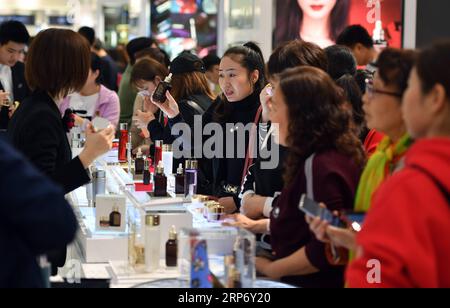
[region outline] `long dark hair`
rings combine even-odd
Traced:
[[[335,84],[328,74],[319,69],[312,67],[299,67],[293,69],[289,69],[277,76],[282,94],[288,108],[289,124],[287,141],[290,153],[286,164],[284,179],[286,184],[290,184],[296,176],[306,158],[315,153],[330,149],[335,149],[341,153],[352,156],[356,164],[363,167],[365,160],[365,155],[360,141],[350,127],[350,113],[343,108],[345,100],[341,90]]]
[[[247,69],[249,78],[252,72],[256,70],[259,71],[259,78],[254,85],[253,94],[259,94],[266,85],[265,68],[263,56],[261,50],[254,47],[257,46],[253,43],[247,43],[247,44],[230,48],[225,53],[223,57],[228,57],[239,63],[245,68]],[[215,110],[214,115],[214,121],[220,123],[226,123],[233,109],[231,103],[227,99],[223,93],[219,98],[220,101]]]
[[[275,44],[277,45],[284,42],[299,38],[299,27],[302,23],[303,19],[303,13],[298,3],[298,0],[285,0],[281,1],[277,1],[277,25],[275,33]],[[336,4],[331,13],[330,32],[330,38],[335,41],[340,33],[343,31],[348,24],[349,11],[350,7],[350,0],[337,0]]]

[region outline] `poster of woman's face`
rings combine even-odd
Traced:
[[[324,48],[334,44],[338,36],[348,25],[359,24],[363,26],[372,34],[377,20],[381,20],[386,34],[386,39],[391,47],[401,47],[402,20],[403,0],[276,0],[276,7],[277,13],[276,26],[274,37],[274,48],[283,42],[295,39],[301,39],[315,43]]]

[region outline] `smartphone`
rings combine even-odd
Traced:
[[[304,194],[303,194],[300,200],[299,209],[307,215],[313,218],[319,217],[323,220],[327,221],[331,225],[337,227],[345,227],[346,223],[337,216],[327,209],[320,206],[320,204],[309,198]]]

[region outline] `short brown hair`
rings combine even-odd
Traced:
[[[172,81],[173,90],[171,92],[175,100],[179,101],[179,100],[188,98],[189,96],[196,95],[205,95],[214,100],[215,98],[209,86],[208,82],[204,73],[195,71],[197,72],[184,73],[182,74],[177,74],[173,76]]]
[[[138,82],[141,80],[150,81],[154,81],[157,76],[163,79],[169,74],[168,70],[164,65],[153,59],[147,58],[141,60],[134,65],[132,70],[130,82],[133,86],[137,87]]]
[[[326,72],[328,69],[328,59],[325,51],[316,44],[300,40],[296,40],[284,43],[276,49],[271,56],[268,63],[268,73],[269,77],[274,77],[274,75],[281,73],[287,69],[304,66],[312,66],[321,69]]]
[[[409,77],[416,60],[417,56],[417,52],[410,50],[406,50],[390,48],[386,48],[380,55],[377,61],[378,73],[385,85],[390,86],[394,86],[403,95],[408,87],[408,83]]]
[[[33,41],[28,54],[25,76],[29,87],[34,91],[43,91],[49,94],[53,98],[62,98],[67,96],[71,93],[80,91],[86,82],[89,74],[91,57],[90,47],[86,40],[79,34],[70,30],[54,29],[49,29],[39,33]]]

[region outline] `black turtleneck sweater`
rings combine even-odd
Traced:
[[[206,193],[220,196],[220,188],[225,184],[241,187],[241,183],[250,136],[249,132],[245,133],[245,152],[237,153],[238,149],[238,139],[242,143],[242,128],[250,123],[254,123],[256,115],[260,106],[259,93],[254,93],[241,101],[231,103],[227,102],[226,115],[219,117],[223,120],[218,120],[218,107],[220,104],[219,98],[217,103],[213,104],[211,108],[204,113],[202,120],[202,126],[204,127],[208,124],[213,123],[217,123],[221,125],[224,131],[223,150],[224,148],[223,158],[216,158],[212,160],[200,159],[200,164],[204,174],[205,180],[212,184],[212,190]],[[184,120],[180,114],[179,116],[169,121],[171,126]],[[232,149],[231,146],[234,146],[234,153],[233,158],[227,158],[227,153]],[[203,143],[211,138],[211,136],[203,136]],[[240,153],[240,158],[236,155]],[[241,127],[236,129],[237,125]]]

